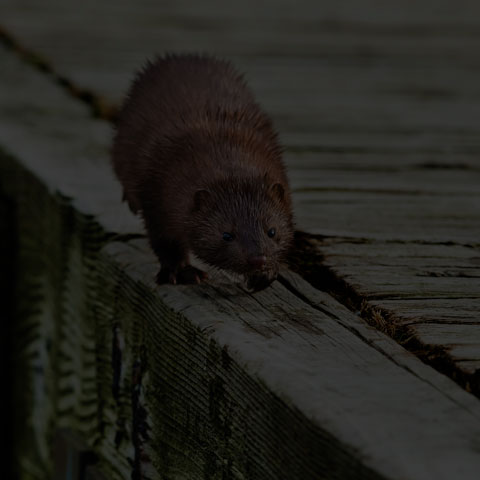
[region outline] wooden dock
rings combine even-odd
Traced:
[[[0,83],[0,232],[15,231],[20,244],[17,264],[1,266],[19,271],[12,329],[18,370],[24,372],[27,386],[15,382],[20,417],[32,419],[16,436],[17,457],[25,479],[47,479],[55,469],[50,440],[63,427],[77,432],[97,457],[96,471],[108,478],[234,478],[255,479],[298,478],[477,479],[480,465],[480,5],[472,1],[396,2],[291,2],[178,2],[159,5],[143,0],[134,4],[88,0],[76,8],[59,0],[42,2],[4,0],[0,6],[2,37]],[[271,113],[285,145],[299,234],[290,267],[272,287],[253,297],[221,275],[200,287],[157,287],[151,282],[157,263],[141,238],[142,224],[119,202],[120,190],[107,165],[111,128],[106,119],[120,101],[135,69],[156,52],[206,51],[232,59],[246,75],[265,109]],[[12,241],[2,241],[2,252],[12,248]]]

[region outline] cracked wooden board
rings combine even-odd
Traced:
[[[53,0],[44,3],[5,1],[0,8],[3,23],[24,45],[38,52],[66,79],[116,102],[120,100],[135,69],[157,50],[203,50],[231,57],[246,74],[263,105],[272,113],[288,152],[286,156],[292,182],[298,227],[310,232],[333,237],[321,248],[326,264],[368,301],[410,324],[425,324],[415,330],[421,341],[433,341],[432,349],[443,345],[461,370],[478,376],[477,356],[470,335],[476,331],[460,325],[456,334],[446,330],[442,344],[442,327],[428,327],[434,323],[476,323],[479,283],[475,267],[471,277],[462,274],[466,264],[478,258],[480,231],[479,93],[480,77],[478,22],[479,2],[463,0],[453,6],[450,1],[414,2],[406,8],[396,2],[337,2],[314,4],[308,0],[293,6],[276,2],[274,16],[269,2],[252,2],[228,8],[221,2],[211,1],[198,7],[187,1],[152,8],[151,2],[136,2],[134,9],[114,2],[83,2],[82,8],[73,10],[64,2]],[[404,242],[423,243],[410,262]],[[383,248],[392,252],[388,261],[380,254]],[[469,355],[454,355],[468,345]],[[439,243],[454,244],[438,251]],[[92,15],[104,21],[91,24]],[[346,244],[341,237],[355,238]]]
[[[440,348],[440,354],[446,353],[454,362],[460,372],[466,372],[470,388],[479,394],[480,348],[480,318],[479,314],[480,300],[480,269],[477,261],[480,251],[478,245],[433,244],[418,242],[399,242],[363,241],[359,239],[338,239],[320,241],[317,247],[324,257],[323,264],[329,268],[371,306],[391,314],[390,322],[404,327],[423,344],[432,348],[432,360],[435,360],[435,349]]]
[[[470,411],[476,411],[478,401],[472,397],[457,395],[458,391],[451,381],[435,373],[391,340],[367,325],[328,295],[317,291],[293,274],[284,271],[283,279],[265,292],[255,295],[255,301],[224,279],[203,287],[167,287],[157,290],[163,300],[211,335],[221,345],[228,346],[229,355],[247,368],[251,368],[281,397],[297,406],[310,418],[318,419],[318,425],[331,425],[339,434],[343,431],[357,450],[364,452],[365,458],[371,458],[372,453],[365,452],[364,447],[369,444],[379,453],[378,462],[386,461],[392,451],[404,453],[409,456],[416,450],[419,454],[419,459],[403,457],[395,467],[388,466],[384,473],[387,477],[397,471],[400,478],[414,478],[421,463],[426,475],[441,475],[434,465],[438,460],[438,445],[433,447],[434,439],[451,438],[458,435],[433,432],[438,420],[435,413],[429,420],[420,413],[418,397],[426,386],[442,392],[442,396]],[[123,245],[110,245],[106,250],[139,282],[151,277],[155,267],[146,262],[133,262],[129,251]],[[407,449],[403,432],[425,442],[424,447],[410,445]],[[151,255],[140,245],[134,250],[136,257]],[[416,414],[419,431],[412,433],[410,421]],[[411,389],[410,380],[416,385],[405,397],[399,391]],[[394,430],[403,433],[394,439],[390,433]],[[297,386],[289,383],[294,376],[300,382]],[[398,425],[392,429],[388,425],[394,418]],[[387,442],[388,446],[382,454],[377,451]],[[392,370],[383,363],[387,358]],[[430,455],[432,463],[426,466]],[[333,426],[331,415],[336,418]],[[408,471],[409,463],[414,470]],[[465,474],[455,469],[460,476]]]
[[[226,475],[241,478],[309,478],[335,476],[342,478],[432,478],[476,478],[480,464],[480,401],[428,367],[324,293],[319,292],[288,271],[271,288],[252,297],[239,286],[219,277],[200,287],[156,287],[152,282],[158,264],[144,243],[105,235],[122,226],[117,217],[131,215],[120,203],[114,177],[106,175],[108,131],[45,79],[8,53],[1,52],[9,95],[0,97],[7,110],[0,109],[0,143],[11,155],[2,154],[1,190],[16,202],[21,245],[20,285],[24,287],[16,341],[24,370],[20,411],[30,420],[24,439],[29,448],[24,459],[29,478],[49,478],[49,436],[54,426],[77,429],[100,456],[99,468],[110,479],[128,478],[130,474],[220,478]],[[98,156],[88,161],[84,150],[96,138]],[[103,187],[99,193],[88,188],[95,173]],[[138,223],[127,223],[132,233],[138,233]],[[48,105],[56,105],[55,112],[41,113]],[[21,114],[31,104],[31,113]]]

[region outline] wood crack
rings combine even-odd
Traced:
[[[0,42],[15,53],[24,61],[43,73],[50,76],[56,84],[63,88],[68,94],[86,104],[94,117],[103,119],[114,122],[118,113],[118,108],[99,95],[95,93],[91,90],[78,85],[73,81],[57,71],[50,62],[40,54],[34,50],[23,46],[14,36],[4,28],[0,26]]]
[[[427,344],[420,340],[411,325],[407,325],[398,318],[395,312],[374,305],[373,301],[384,298],[393,299],[392,295],[363,295],[347,281],[336,273],[333,269],[326,265],[324,257],[319,251],[316,245],[317,236],[311,236],[305,233],[297,231],[295,237],[295,245],[289,259],[289,267],[301,276],[317,289],[328,293],[348,309],[362,318],[365,322],[391,337],[403,347],[411,352],[424,362],[449,377],[466,390],[480,398],[480,375],[478,371],[473,374],[465,372],[458,367],[451,356],[447,347]],[[467,297],[451,296],[441,297],[416,297],[410,299],[462,299]],[[477,295],[470,298],[477,299]],[[324,240],[328,237],[320,237]],[[384,351],[384,355],[389,356]]]
[[[418,375],[415,371],[404,364],[397,361],[395,357],[387,352],[373,341],[361,333],[358,329],[351,325],[346,324],[342,319],[328,311],[309,299],[296,288],[285,278],[281,277],[279,280],[284,287],[314,309],[320,311],[336,321],[341,326],[360,339],[396,365],[417,378],[421,381],[426,383],[443,395],[444,395],[459,406],[463,406],[453,397],[422,376]],[[476,413],[471,410],[472,415]],[[353,313],[358,315],[357,311]]]

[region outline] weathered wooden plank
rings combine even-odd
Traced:
[[[78,429],[101,458],[98,467],[109,478],[168,476],[194,478],[310,478],[336,476],[342,478],[476,478],[479,466],[480,401],[424,364],[329,297],[288,272],[269,289],[252,297],[235,283],[218,276],[206,285],[191,287],[154,286],[155,259],[143,241],[106,235],[106,231],[139,232],[138,222],[122,223],[118,217],[130,217],[126,206],[121,206],[115,180],[106,174],[108,133],[100,123],[92,122],[85,110],[69,100],[45,79],[3,51],[1,63],[7,67],[1,78],[9,85],[9,93],[0,98],[9,109],[0,109],[0,144],[16,158],[2,154],[1,189],[17,203],[21,244],[19,290],[26,293],[18,314],[19,371],[26,371],[22,412],[31,422],[21,433],[30,446],[23,454],[24,478],[49,478],[49,443],[45,441],[56,426]],[[40,114],[49,105],[56,105],[56,113]],[[87,147],[93,139],[96,155]]]
[[[351,442],[356,435],[361,435],[354,448],[373,442],[377,446],[386,442],[385,433],[390,439],[388,451],[412,452],[405,448],[405,439],[397,438],[400,444],[392,445],[391,431],[406,432],[400,425],[418,414],[418,398],[409,406],[398,398],[404,379],[385,370],[380,358],[385,355],[394,359],[394,365],[401,365],[404,372],[414,372],[422,378],[416,389],[421,390],[424,381],[435,382],[419,363],[393,342],[369,327],[325,294],[319,293],[297,277],[285,274],[290,291],[308,294],[309,303],[298,303],[297,297],[277,284],[267,291],[255,296],[258,302],[251,306],[249,297],[240,293],[227,282],[191,289],[187,287],[159,289],[157,294],[175,309],[181,309],[183,314],[202,329],[210,332],[221,345],[228,345],[229,355],[247,360],[246,367],[253,367],[272,389],[301,408],[311,418],[319,418],[319,424],[330,424],[330,414],[335,415],[338,432],[355,424],[356,434],[348,435]],[[152,277],[153,270],[151,265],[140,269],[122,245],[115,251],[114,246],[108,247],[116,261],[124,265],[127,271],[140,282]],[[433,431],[429,420],[423,417],[416,421],[423,431],[414,435],[440,437]],[[375,342],[380,355],[376,358],[360,347]],[[290,388],[289,382],[292,377],[305,380],[300,382],[305,388]],[[366,374],[376,378],[372,391],[369,382],[361,377]],[[391,430],[386,424],[394,417],[401,423]],[[422,462],[429,457],[428,447],[421,447]],[[416,465],[421,462],[404,458],[399,462],[403,467],[411,461]],[[438,446],[432,449],[432,458],[437,462]],[[342,390],[344,380],[352,390]],[[380,398],[387,394],[387,408]],[[368,439],[362,436],[361,431],[368,431]],[[367,405],[376,405],[374,414]],[[408,478],[413,474],[403,470],[403,474]],[[432,447],[433,437],[425,441]],[[435,468],[432,464],[425,468],[430,471]],[[222,313],[218,318],[215,314],[216,310]],[[137,247],[135,255],[140,254]],[[402,413],[407,416],[401,420]],[[385,413],[392,409],[396,412]],[[344,328],[338,328],[339,322]],[[341,398],[337,396],[341,389]],[[202,303],[207,298],[208,304]],[[385,459],[389,454],[385,451]]]
[[[385,16],[379,15],[379,6],[373,2],[359,12],[354,1],[340,9],[324,3],[320,6],[308,1],[301,2],[295,12],[275,6],[275,16],[269,2],[249,2],[236,17],[233,10],[224,11],[221,2],[210,2],[200,11],[190,10],[179,4],[153,7],[149,2],[137,2],[134,9],[109,2],[85,2],[82,9],[73,11],[63,2],[51,0],[40,9],[34,2],[3,2],[2,17],[4,24],[53,61],[59,71],[79,84],[119,100],[123,94],[132,72],[148,56],[161,50],[204,50],[233,57],[247,71],[258,94],[278,120],[282,133],[314,131],[317,136],[333,125],[337,130],[350,125],[355,136],[368,118],[369,129],[373,126],[411,130],[415,123],[417,135],[425,133],[425,128],[437,125],[471,130],[479,109],[465,97],[465,93],[478,94],[477,72],[479,66],[476,54],[480,40],[472,17],[479,7],[469,1],[466,9],[457,8],[455,21],[444,17],[439,9],[427,18],[418,13],[424,11],[418,2],[408,7],[409,14],[393,19],[389,12],[398,10],[393,2],[386,2]],[[88,40],[85,36],[80,18],[90,23]],[[100,26],[91,26],[91,15],[104,19]],[[336,145],[344,145],[350,141],[351,133],[342,137]],[[429,144],[446,144],[439,133]],[[399,135],[398,145],[409,141],[409,136]],[[67,45],[63,40],[69,32]]]
[[[477,318],[477,305],[480,293],[480,273],[477,263],[479,252],[478,247],[455,245],[431,245],[427,243],[391,242],[366,242],[345,239],[337,242],[328,239],[318,246],[326,257],[324,263],[331,268],[341,277],[346,279],[365,298],[374,300],[394,311],[400,316],[406,314],[410,322],[427,315],[433,319],[438,312],[434,305],[438,304],[445,313],[454,316],[458,315],[448,300],[457,300],[464,312],[471,312],[464,320],[474,322]],[[468,298],[469,302],[461,302]]]
[[[467,303],[463,297],[442,299],[440,298],[423,298],[419,299],[403,297],[400,301],[387,299],[375,300],[375,305],[390,311],[395,311],[397,316],[403,325],[414,325],[417,323],[460,323],[479,324],[480,299],[469,299]]]
[[[425,242],[385,242],[356,239],[326,239],[318,244],[319,251],[325,256],[324,265],[328,267],[374,309],[379,309],[391,317],[382,327],[404,343],[413,337],[423,345],[422,350],[432,349],[430,354],[423,352],[422,356],[438,366],[445,362],[446,356],[457,366],[453,368],[444,366],[452,375],[466,373],[468,378],[464,382],[467,388],[476,389],[480,354],[479,316],[480,298],[480,276],[478,267],[479,247],[452,244],[434,245]],[[415,343],[411,349],[419,350],[419,346]]]
[[[384,195],[426,196],[431,198],[455,195],[463,197],[475,197],[478,193],[480,162],[474,154],[463,160],[445,155],[436,155],[433,163],[427,154],[423,156],[418,152],[414,155],[378,155],[367,154],[359,155],[333,153],[301,153],[287,152],[287,159],[292,171],[291,175],[292,187],[301,192],[318,192],[322,194],[330,192],[367,194],[376,192],[379,196]]]
[[[345,269],[339,270],[339,274],[360,293],[366,284],[370,286],[370,293],[363,296],[368,299],[375,299],[390,298],[402,300],[404,298],[418,298],[426,300],[430,298],[465,299],[480,299],[479,285],[471,280],[479,277],[456,278],[451,276],[440,276],[436,275],[432,277],[419,275],[416,276],[425,278],[415,278],[414,273],[392,268],[388,269],[388,277],[384,278],[386,271],[384,267],[364,268],[361,273],[350,273]],[[361,280],[358,279],[361,274]]]
[[[325,264],[374,306],[388,310],[421,341],[447,348],[459,367],[473,376],[478,369],[475,327],[478,322],[478,241],[480,237],[478,107],[479,80],[477,3],[464,1],[454,7],[447,2],[437,2],[433,12],[428,2],[415,2],[407,10],[391,2],[374,2],[327,4],[315,9],[307,2],[293,6],[275,4],[275,15],[271,15],[271,5],[256,2],[233,9],[214,1],[197,8],[184,1],[168,7],[157,6],[153,16],[149,5],[137,2],[134,9],[109,3],[86,3],[83,11],[72,11],[63,2],[49,2],[39,7],[29,2],[4,2],[2,21],[20,35],[23,41],[52,59],[58,71],[79,83],[118,101],[134,69],[162,45],[162,49],[203,49],[232,57],[248,73],[253,87],[268,110],[272,112],[289,151],[287,155],[295,196],[298,225],[315,233],[358,238],[354,243],[335,239],[336,245],[320,250],[326,254]],[[88,201],[108,207],[108,199],[96,190]],[[90,28],[88,44],[79,19],[83,14]],[[91,15],[107,18],[97,29],[90,24]],[[93,185],[82,184],[71,187],[73,197]],[[104,214],[105,220],[116,224],[120,220]],[[448,246],[431,245],[436,242],[465,244]]]
[[[480,231],[480,201],[478,197],[432,197],[413,195],[380,194],[376,192],[336,192],[326,193],[320,192],[303,193],[299,191],[294,200],[298,227],[311,233],[332,236],[355,236],[383,240],[416,240],[434,242],[478,243]]]
[[[162,302],[154,292],[129,277],[122,266],[109,255],[98,256],[98,250],[106,239],[89,218],[72,211],[62,198],[55,198],[11,158],[2,157],[2,188],[18,202],[21,245],[18,293],[28,303],[17,315],[20,344],[16,350],[26,364],[16,366],[22,374],[23,397],[27,402],[21,413],[33,423],[19,422],[20,437],[29,442],[29,448],[21,450],[20,464],[24,478],[51,478],[51,445],[47,440],[56,428],[70,428],[81,433],[101,459],[97,467],[109,478],[178,476],[216,478],[228,475],[241,475],[252,478],[312,478],[333,472],[345,478],[383,478],[358,459],[352,447],[343,444],[327,429],[318,426],[285,397],[274,393],[245,364],[248,358],[236,358],[214,340],[213,332],[200,328],[178,312],[192,307],[192,298],[179,309],[174,304]],[[236,310],[216,294],[215,309],[200,291],[199,307],[208,314],[207,322],[221,323],[226,311]],[[143,264],[139,248],[113,242],[117,257],[119,246],[132,257],[127,263]],[[257,301],[246,298],[244,313],[252,322],[260,320]],[[147,283],[156,267],[152,254],[143,246],[148,262]],[[248,297],[243,291],[230,286],[237,297]],[[4,184],[5,173],[12,175],[8,184]],[[471,400],[465,396],[467,409]]]
[[[119,214],[117,199],[122,197],[120,184],[111,181],[112,173],[108,159],[109,141],[113,133],[110,125],[93,119],[87,124],[84,119],[84,105],[75,102],[71,103],[66,110],[64,105],[69,96],[58,90],[47,99],[43,97],[44,92],[52,92],[52,85],[47,77],[23,75],[24,67],[21,63],[10,60],[6,52],[2,50],[2,55],[6,58],[2,72],[2,80],[8,87],[0,90],[0,99],[3,114],[8,118],[2,125],[2,135],[10,141],[3,144],[6,149],[10,143],[16,146],[18,155],[25,158],[26,166],[35,171],[36,154],[41,155],[42,138],[53,136],[56,140],[54,148],[56,155],[63,155],[68,159],[75,152],[75,162],[90,173],[86,178],[70,180],[63,193],[74,200],[74,206],[80,210],[91,211],[104,218],[103,222],[106,228],[117,233],[126,233],[139,228],[142,222],[136,217]],[[42,155],[42,165],[45,169],[45,180],[53,192],[60,181],[68,177],[71,167],[67,162],[59,163],[50,155]],[[46,115],[60,115],[68,113],[68,121],[46,124],[44,120]],[[18,88],[23,88],[26,96],[20,99],[11,95],[11,86],[20,81]],[[33,129],[30,143],[24,141],[24,129]],[[77,136],[77,129],[82,128],[85,137]],[[90,192],[86,197],[78,194],[86,191]]]
[[[306,2],[293,13],[284,5],[271,17],[269,5],[254,3],[236,13],[246,22],[232,22],[233,11],[226,12],[218,2],[208,2],[215,12],[214,18],[209,7],[190,11],[184,4],[151,10],[147,3],[138,2],[133,10],[108,3],[87,7],[79,14],[103,16],[108,11],[108,20],[90,36],[92,42],[102,42],[102,49],[85,49],[85,37],[78,25],[78,12],[73,13],[62,3],[51,1],[46,9],[33,6],[30,15],[13,3],[5,12],[4,21],[24,39],[52,59],[57,69],[76,81],[117,100],[121,98],[132,71],[161,44],[163,48],[182,49],[191,46],[230,55],[249,72],[249,77],[260,98],[274,115],[287,146],[308,151],[304,154],[290,152],[287,156],[294,188],[298,226],[313,233],[374,238],[470,243],[478,244],[480,225],[478,138],[479,111],[477,103],[479,66],[477,53],[480,40],[473,13],[479,7],[471,2],[460,2],[466,7],[453,10],[445,4],[431,12],[419,1],[400,13],[394,3],[386,2],[382,7],[371,1],[359,11],[354,1],[339,10],[333,4],[316,7]],[[70,47],[59,48],[57,40],[68,25]],[[221,24],[229,26],[233,33],[214,27]],[[37,18],[49,23],[48,33]],[[365,276],[361,282],[372,282],[372,277]],[[251,27],[262,24],[261,33]],[[241,34],[247,27],[249,35]]]
[[[419,336],[426,344],[433,345],[442,345],[449,349],[450,353],[453,357],[463,361],[476,361],[480,360],[480,345],[479,324],[432,324],[418,324],[414,327]]]

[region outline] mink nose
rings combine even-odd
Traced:
[[[267,259],[265,255],[259,255],[261,256],[256,256],[248,258],[248,263],[253,267],[256,269],[260,269],[264,267],[266,264]]]

